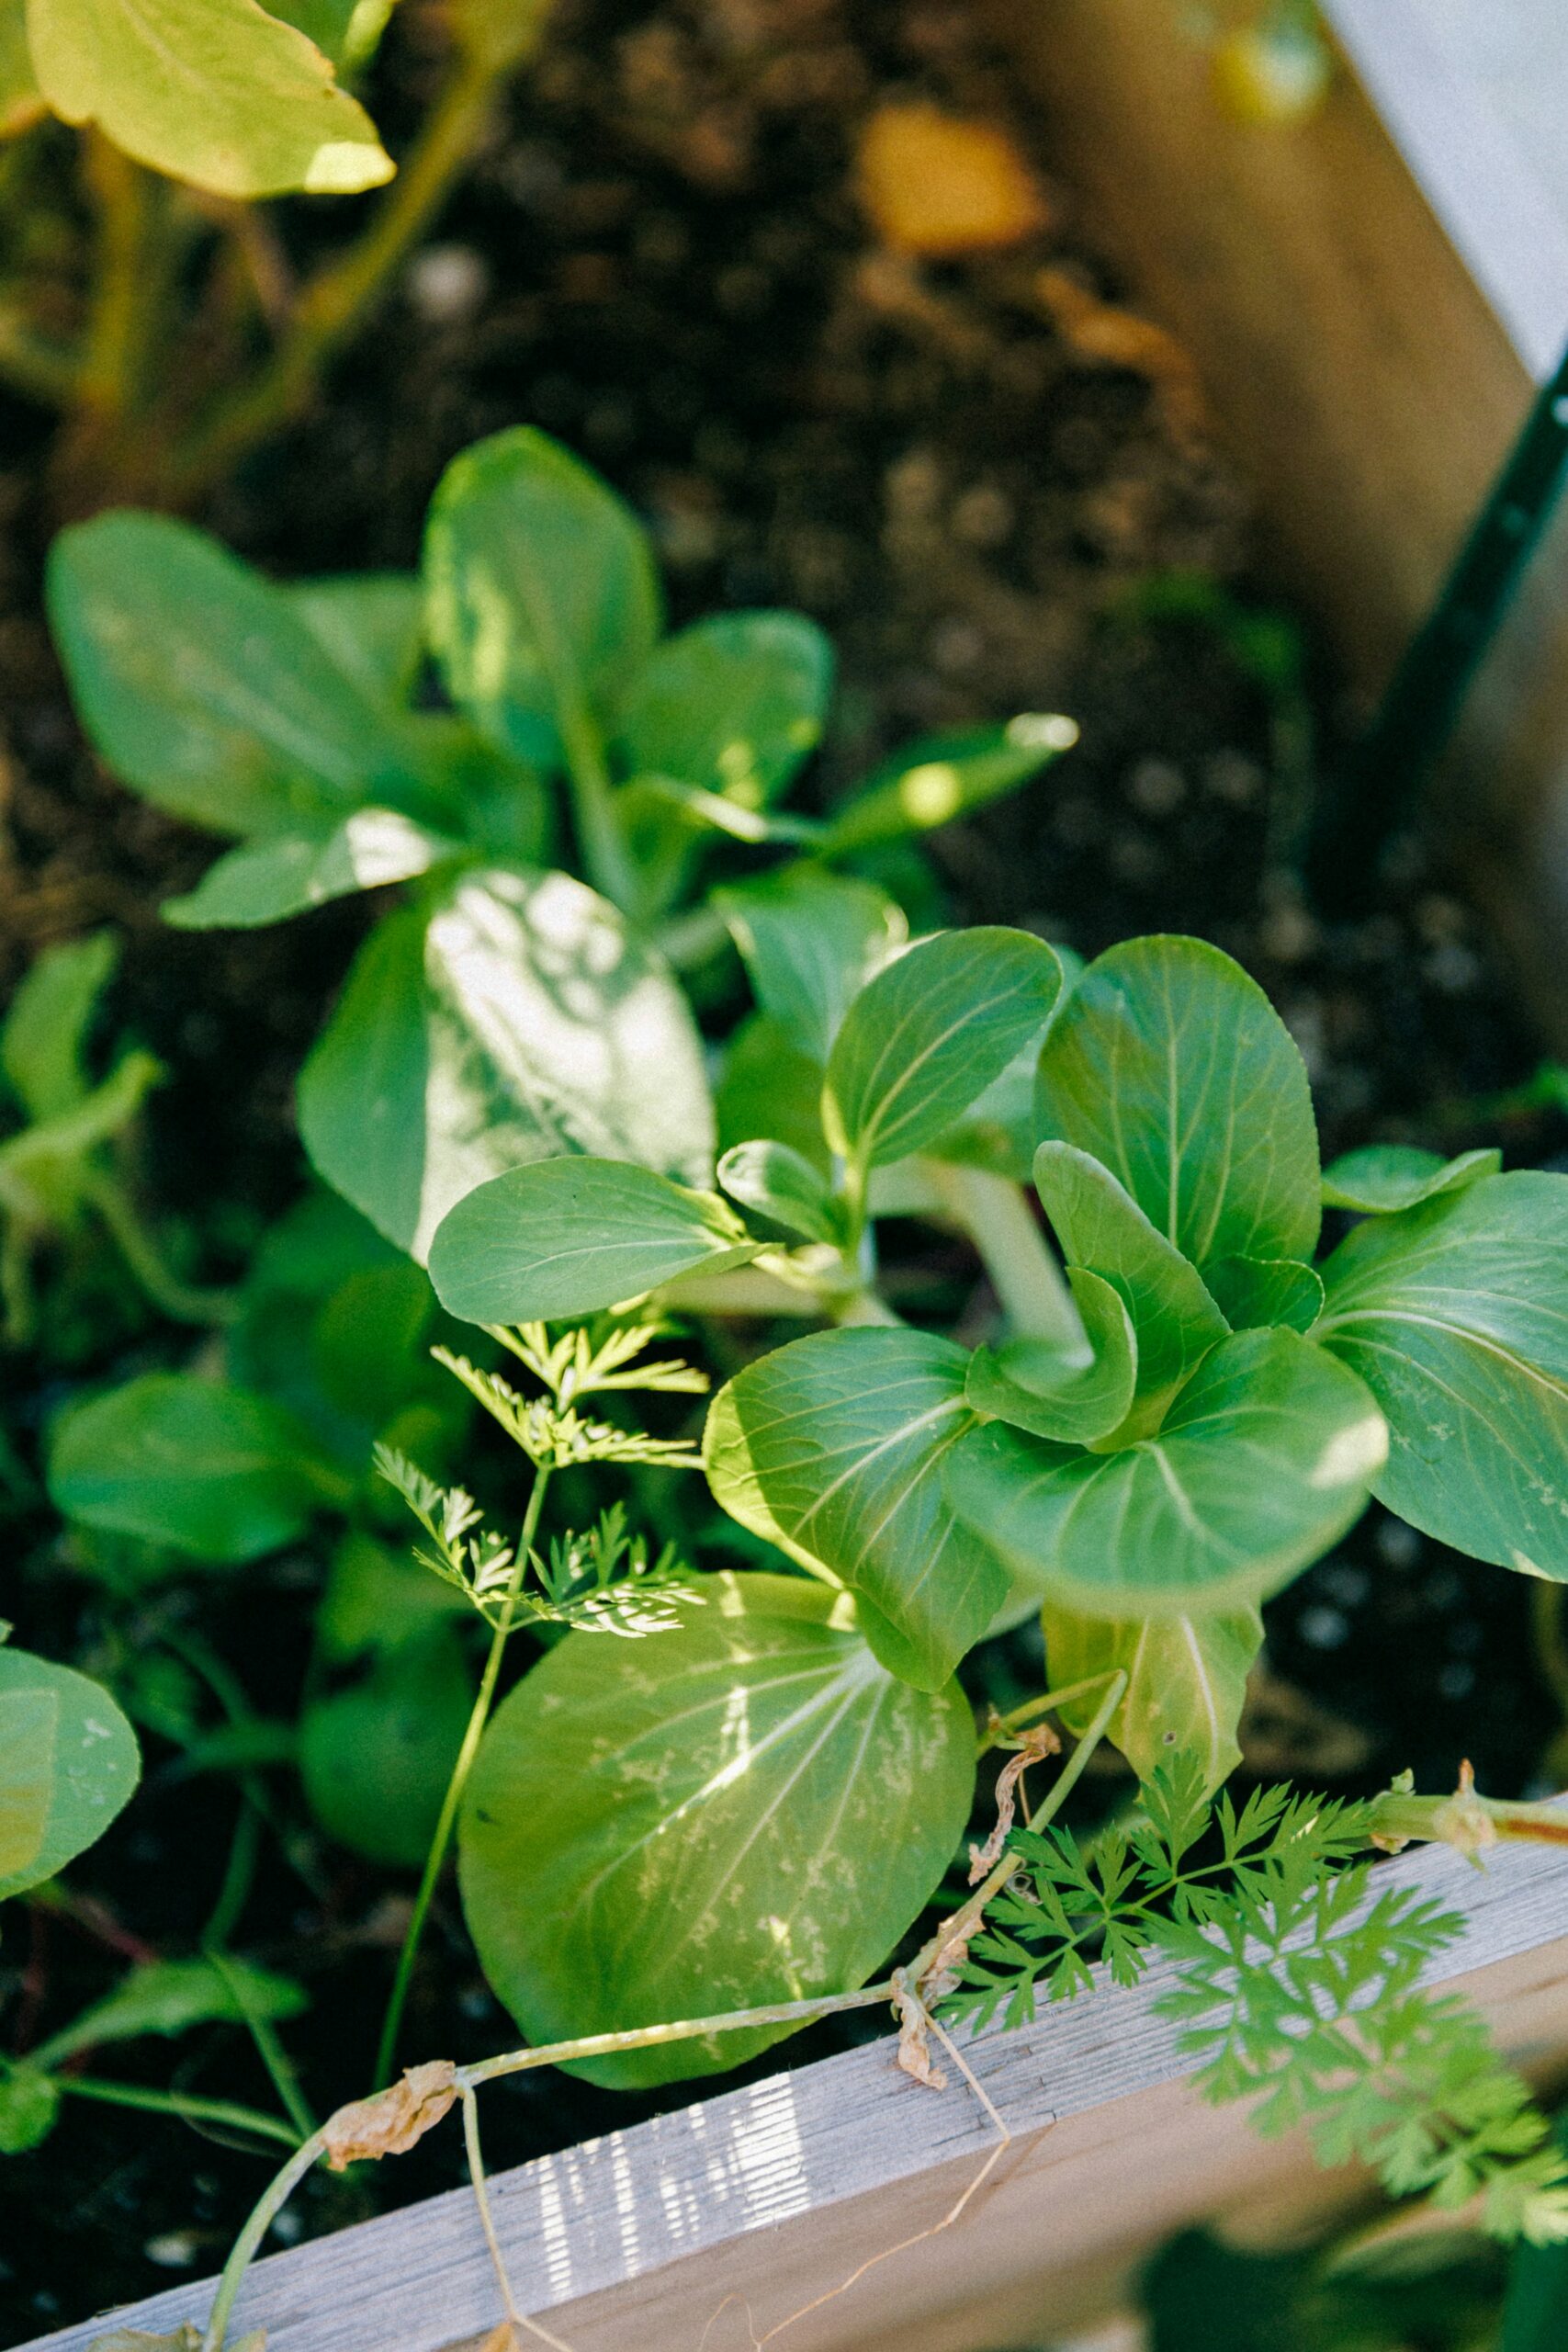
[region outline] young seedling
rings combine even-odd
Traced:
[[[1070,722],[1039,716],[911,748],[823,823],[781,817],[777,803],[821,736],[831,684],[831,650],[812,624],[790,613],[729,613],[667,637],[649,541],[637,519],[602,482],[546,436],[525,428],[478,445],[449,468],[431,507],[423,577],[383,576],[274,586],[188,526],[118,512],[61,536],[51,556],[49,604],[83,722],[111,769],[169,814],[240,839],[168,918],[188,928],[269,924],[351,892],[400,882],[407,894],[373,931],[299,1081],[300,1132],[318,1170],[394,1242],[423,1259],[445,1210],[482,1180],[525,1161],[576,1151],[635,1163],[687,1184],[710,1184],[718,1137],[702,1039],[656,933],[696,958],[725,944],[727,920],[766,957],[768,923],[789,920],[791,892],[829,907],[872,962],[902,931],[884,894],[838,871],[878,844],[919,832],[1022,782],[1073,740]],[[716,849],[740,865],[805,846],[812,856],[711,906],[690,900]],[[428,648],[450,706],[437,711],[419,691]],[[567,818],[582,878],[552,863]]]
[[[125,1053],[104,1080],[94,1084],[85,1071],[85,1046],[102,994],[113,973],[118,950],[112,935],[104,933],[42,951],[17,990],[0,1027],[0,1091],[20,1115],[22,1125],[0,1139],[0,1294],[6,1339],[17,1346],[33,1341],[39,1323],[32,1271],[45,1245],[79,1242],[84,1228],[95,1224],[105,1230],[151,1305],[177,1321],[222,1322],[233,1307],[228,1295],[188,1285],[168,1265],[109,1154],[134,1123],[148,1092],[164,1076],[153,1057],[139,1049]]]

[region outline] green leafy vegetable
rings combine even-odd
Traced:
[[[712,1175],[713,1120],[699,1039],[684,1002],[658,956],[634,941],[613,906],[567,876],[492,870],[459,876],[436,897],[428,919],[411,910],[388,919],[361,950],[337,1009],[300,1076],[300,1133],[316,1168],[389,1238],[423,1259],[446,1212],[478,1184],[522,1163],[573,1150],[635,1160],[698,1185]]]
[[[390,808],[360,808],[330,831],[285,834],[246,843],[230,852],[210,868],[194,891],[164,903],[164,920],[182,929],[242,928],[267,925],[341,897],[418,876],[457,854],[459,846]]]
[[[1219,950],[1190,939],[1155,937],[1116,946],[1087,967],[1052,1029],[1041,1062],[1038,1109],[1043,1133],[1088,1151],[1112,1171],[1159,1231],[1198,1267],[1222,1257],[1306,1259],[1315,1244],[1319,1222],[1319,1171],[1314,1124],[1305,1069],[1292,1040],[1257,985]]]
[[[1470,1554],[1541,1576],[1568,1580],[1568,1499],[1560,1467],[1568,1453],[1568,1180],[1540,1171],[1476,1178],[1400,1214],[1371,1217],[1354,1228],[1323,1269],[1328,1304],[1317,1337],[1366,1383],[1387,1418],[1391,1440],[1388,1464],[1376,1480],[1378,1497],[1412,1523]]]
[[[396,1867],[415,1869],[424,1859],[472,1707],[473,1688],[462,1644],[451,1626],[438,1625],[375,1652],[362,1676],[347,1687],[308,1702],[300,1721],[299,1766],[307,1800],[328,1835],[373,1860]]]
[[[789,612],[731,612],[700,622],[660,644],[631,684],[619,712],[615,733],[629,773],[667,776],[728,797],[746,808],[764,808],[783,789],[820,739],[834,675],[831,646],[813,622]]]
[[[784,1143],[757,1140],[733,1146],[720,1159],[717,1173],[719,1185],[744,1207],[804,1239],[836,1247],[843,1238],[838,1205],[819,1169],[811,1161]]]
[[[1061,715],[1022,714],[1002,726],[931,739],[910,747],[883,764],[836,812],[823,845],[832,854],[844,854],[937,827],[1010,792],[1075,744],[1079,731],[1075,723]]]
[[[459,1853],[464,1909],[488,1976],[530,2039],[540,2041],[861,1984],[909,1926],[940,1880],[968,1813],[975,1748],[967,1705],[953,1685],[929,1696],[888,1677],[858,1634],[850,1597],[807,1582],[750,1575],[702,1579],[708,1604],[630,1656],[637,1663],[607,1689],[604,1645],[575,1634],[549,1653],[502,1705],[487,1735],[464,1806]],[[582,2063],[570,2070],[617,2087],[643,2086],[724,2069],[767,2047],[789,2029],[773,2027]]]
[[[1047,1022],[1061,986],[1060,963],[1045,943],[1020,931],[984,927],[931,938],[910,949],[862,990],[852,1004],[831,1050],[825,1099],[830,1139],[866,1170],[904,1158],[936,1138],[964,1112]]]
[[[1322,1279],[1312,1267],[1292,1260],[1265,1260],[1235,1257],[1214,1260],[1205,1269],[1204,1281],[1234,1329],[1280,1326],[1304,1333],[1310,1332],[1323,1312],[1325,1297]]]
[[[227,1955],[221,1969],[208,1958],[152,1962],[137,1966],[107,1997],[94,2003],[31,2054],[35,2065],[55,2069],[76,2052],[149,2035],[175,2037],[209,2020],[244,2023],[248,2015],[278,2021],[302,2014],[309,1997],[294,1980]]]
[[[848,1008],[862,989],[902,947],[908,934],[901,909],[872,884],[799,862],[742,886],[714,892],[713,903],[721,913],[744,960],[760,1009],[773,1021],[800,1052],[824,1066]]]
[[[1120,1670],[1127,1676],[1127,1689],[1110,1722],[1109,1735],[1145,1785],[1178,1755],[1198,1767],[1206,1793],[1218,1788],[1242,1758],[1237,1736],[1247,1677],[1262,1645],[1262,1621],[1256,1607],[1243,1607],[1224,1613],[1112,1620],[1087,1616],[1046,1601],[1042,1619],[1051,1682],[1058,1688]],[[1056,1710],[1068,1730],[1080,1738],[1088,1729],[1102,1692],[1095,1690]]]
[[[1180,1390],[1156,1433],[1110,1454],[1072,1453],[998,1422],[969,1434],[953,1451],[945,1471],[948,1498],[963,1521],[1020,1569],[1035,1571],[1050,1597],[1095,1615],[1184,1614],[1256,1601],[1329,1547],[1363,1510],[1388,1442],[1382,1418],[1364,1385],[1292,1332],[1273,1330],[1240,1333],[1214,1347]]]
[[[714,1400],[705,1439],[705,1463],[715,1497],[733,1517],[819,1574],[824,1569],[861,1595],[866,1639],[888,1669],[929,1691],[942,1688],[963,1654],[987,1632],[1007,1596],[1009,1575],[989,1544],[955,1521],[942,1492],[943,1461],[974,1418],[964,1401],[965,1358],[952,1343],[914,1331],[859,1329],[818,1334],[779,1350],[746,1369]]]
[[[1067,1276],[1087,1338],[1081,1350],[1058,1347],[1039,1340],[1015,1339],[996,1350],[982,1347],[971,1358],[966,1378],[966,1398],[975,1410],[1053,1441],[1088,1445],[1108,1436],[1124,1421],[1132,1406],[1136,1383],[1138,1352],[1135,1333],[1123,1299],[1111,1283],[1083,1269],[1071,1266]]]
[[[698,1270],[718,1272],[749,1261],[759,1250],[727,1204],[715,1193],[696,1192],[628,1162],[577,1157],[534,1161],[481,1184],[456,1205],[437,1231],[430,1253],[431,1277],[447,1310],[477,1324],[516,1323],[580,1317],[645,1295],[681,1274]]]

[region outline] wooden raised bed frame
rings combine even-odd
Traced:
[[[974,2070],[1015,2136],[955,2226],[906,2244],[942,2220],[998,2142],[995,2131],[961,2081],[939,2094],[896,2071],[891,2040],[766,2080],[496,2177],[491,2192],[498,2231],[518,2301],[572,2352],[743,2352],[816,2301],[775,2342],[781,2352],[978,2352],[1053,2336],[1107,2310],[1131,2269],[1171,2231],[1198,2218],[1332,2208],[1359,2197],[1355,2175],[1317,2175],[1302,2143],[1259,2141],[1240,2109],[1210,2109],[1186,2084],[1174,2028],[1152,2014],[1166,1972],[1157,1966],[1136,1991],[1110,1987],[1046,2010],[1026,2030],[983,2034],[967,2046]],[[464,2188],[264,2260],[252,2271],[236,2314],[236,2334],[265,2325],[268,2352],[451,2352],[479,2346],[502,2313],[473,2197]],[[1517,2063],[1540,2074],[1568,2044],[1568,1855],[1552,1847],[1498,1848],[1483,1876],[1446,1848],[1423,1849],[1381,1868],[1378,1884],[1409,1883],[1470,1914],[1466,1934],[1427,1973],[1474,1999]],[[178,2287],[114,2314],[114,2324],[159,2333],[207,2317],[211,2281]],[[103,2319],[45,2337],[30,2352],[85,2352]]]

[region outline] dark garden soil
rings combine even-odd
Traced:
[[[1051,126],[1021,112],[1001,63],[951,0],[563,0],[558,30],[469,183],[314,417],[220,493],[203,519],[253,558],[286,574],[411,563],[439,470],[469,440],[524,419],[562,436],[620,485],[653,522],[679,619],[724,605],[793,604],[824,622],[842,656],[838,728],[814,786],[828,797],[910,735],[1028,708],[1071,711],[1083,742],[1037,786],[933,843],[957,915],[1037,924],[1086,954],[1139,930],[1194,930],[1235,952],[1271,989],[1311,1065],[1328,1151],[1371,1138],[1461,1145],[1484,1137],[1462,1106],[1526,1077],[1538,1053],[1470,910],[1412,857],[1369,921],[1326,931],[1303,909],[1282,864],[1303,793],[1348,720],[1305,637],[1261,575],[1245,486],[1208,436],[1201,391],[1180,350],[1122,308],[1068,190],[1053,179]],[[288,1107],[292,1078],[366,918],[354,905],[261,934],[176,934],[158,927],[157,900],[195,880],[211,850],[103,780],[82,752],[38,615],[39,423],[14,405],[0,416],[0,987],[48,940],[109,921],[130,935],[113,1013],[172,1069],[151,1119],[150,1190],[172,1212],[197,1219],[215,1272],[300,1182]],[[1558,1714],[1535,1664],[1526,1583],[1454,1557],[1378,1512],[1270,1611],[1269,1664],[1247,1719],[1247,1766],[1360,1789],[1409,1764],[1426,1787],[1450,1782],[1462,1752],[1498,1793],[1529,1782]],[[53,2140],[7,2168],[0,2250],[0,2335],[10,2343],[215,2267],[267,2166],[186,2127],[74,2103]],[[0,1961],[7,2050],[48,2032],[143,1949],[186,1950],[210,1907],[234,1821],[226,1781],[175,1782],[153,1737],[147,1792],[73,1878],[74,1910],[12,1909]],[[281,1785],[291,1861],[269,1854],[242,1934],[247,1951],[309,1980],[316,2005],[289,2038],[320,2107],[362,2090],[409,1889],[323,1844]],[[853,192],[855,137],[876,102],[915,95],[1010,126],[1041,175],[1046,226],[1005,254],[920,266],[879,249]],[[294,1704],[318,1566],[290,1556],[201,1593],[193,1614],[269,1713]],[[412,2054],[479,2055],[512,2038],[447,1903],[423,1970],[405,2041]],[[653,2107],[542,2075],[504,2086],[487,2104],[487,2155],[496,2167],[635,2119]],[[456,2132],[369,2176],[312,2182],[288,2226],[325,2230],[459,2178]],[[91,1588],[58,1574],[44,1538],[4,1603],[23,1641],[85,1661],[99,1639]],[[440,68],[432,13],[406,0],[374,95],[394,147]],[[262,2075],[228,2030],[179,2044],[177,2081],[189,2091],[265,2099]],[[1506,1136],[1513,1159],[1550,1158],[1562,1135],[1522,1119]],[[23,1377],[8,1403],[26,1430],[59,1396]],[[301,253],[332,232],[333,214],[302,210],[288,226]],[[1029,1667],[1017,1647],[981,1664],[994,1690]],[[824,2028],[789,2046],[801,2059],[840,2045]],[[119,2070],[169,2079],[143,2043]]]

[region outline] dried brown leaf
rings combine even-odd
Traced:
[[[902,1969],[892,1975],[893,2003],[901,2023],[896,2062],[899,2069],[922,2085],[939,2090],[946,2087],[947,2076],[932,2059],[930,2043],[931,2018],[923,2002],[908,1983]]]
[[[1049,1724],[1042,1722],[1025,1733],[1018,1747],[999,1774],[995,1791],[998,1818],[984,1846],[970,1848],[969,1883],[976,1885],[999,1860],[1015,1817],[1018,1785],[1026,1769],[1062,1750],[1060,1739]]]
[[[350,2103],[336,2110],[323,2129],[328,2168],[340,2171],[355,2161],[372,2160],[410,2150],[425,2132],[443,2119],[458,2096],[454,2063],[443,2059],[408,2069],[398,2083],[367,2099]]]

